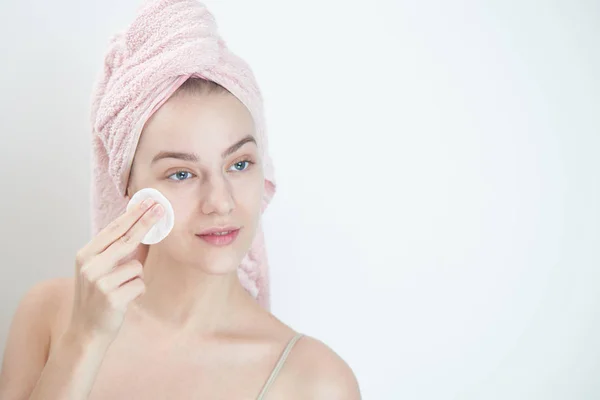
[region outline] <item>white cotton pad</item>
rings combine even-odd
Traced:
[[[141,243],[149,245],[158,243],[164,239],[171,231],[174,225],[174,212],[171,204],[167,198],[159,191],[153,188],[144,188],[135,193],[130,200],[127,206],[127,210],[148,198],[151,198],[155,201],[163,206],[164,213],[161,219],[157,221],[153,227],[149,231],[142,240]]]

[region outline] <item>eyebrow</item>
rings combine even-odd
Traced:
[[[173,158],[191,162],[198,162],[200,158],[196,153],[177,152],[171,151],[161,151],[152,159],[151,164],[153,164],[162,159],[169,158]],[[252,135],[248,135],[228,148],[220,155],[224,158],[233,153],[243,146],[245,144],[250,142],[256,144],[256,140]]]

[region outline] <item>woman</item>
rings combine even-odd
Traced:
[[[126,181],[126,199],[142,188],[152,187],[162,192],[170,201],[176,216],[175,227],[162,242],[147,247],[139,242],[161,216],[161,205],[132,207],[103,228],[77,253],[75,278],[48,280],[34,286],[21,301],[10,329],[0,382],[0,396],[3,400],[26,399],[328,399],[360,399],[358,384],[350,368],[337,354],[319,340],[298,333],[272,315],[240,281],[238,267],[254,241],[263,207],[265,173],[261,139],[257,131],[257,120],[246,104],[222,85],[200,77],[190,77],[154,111],[143,126]],[[214,231],[230,231],[226,237],[216,238]]]

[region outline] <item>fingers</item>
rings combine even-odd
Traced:
[[[134,225],[119,238],[114,241],[103,251],[99,254],[95,256],[87,263],[81,267],[81,272],[87,271],[87,277],[93,280],[108,273],[124,258],[136,249],[145,235],[162,215],[162,205],[156,204],[149,210],[142,215],[140,219],[136,221]]]
[[[141,278],[137,277],[114,290],[109,294],[109,299],[114,308],[121,310],[125,310],[131,301],[135,299],[141,295],[145,292],[145,285]]]
[[[133,260],[120,266],[113,271],[105,275],[98,278],[96,283],[102,292],[107,293],[111,292],[135,278],[143,279],[143,265],[137,260]]]
[[[130,209],[113,221],[101,231],[85,246],[79,251],[76,257],[76,267],[80,268],[96,255],[100,253],[130,230],[138,220],[147,213],[155,202],[151,198]]]

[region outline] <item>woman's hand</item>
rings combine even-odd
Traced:
[[[145,286],[143,280],[143,264],[135,259],[120,265],[118,263],[136,250],[144,236],[160,218],[164,212],[162,206],[150,199],[132,208],[116,219],[104,229],[76,254],[76,266],[75,288],[72,317],[68,330],[71,335],[89,338],[101,338],[109,343],[114,340],[123,322],[125,313],[130,302],[145,292]]]

